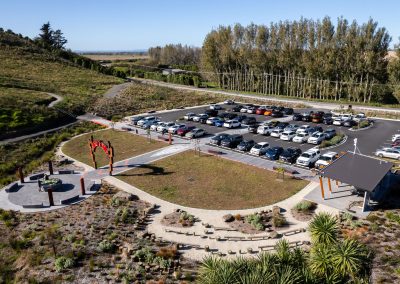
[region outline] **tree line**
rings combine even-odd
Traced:
[[[351,24],[345,19],[339,18],[335,26],[329,17],[325,17],[322,21],[315,21],[303,18],[298,21],[272,23],[268,26],[251,24],[245,27],[239,24],[232,26],[222,26],[210,32],[205,38],[202,50],[202,63],[203,71],[210,72],[209,77],[217,82],[221,88],[306,98],[339,100],[344,99],[357,102],[387,101],[391,91],[385,84],[389,82],[387,53],[391,38],[384,27],[379,27],[377,22],[371,19],[366,23],[360,25],[354,20]]]
[[[152,47],[148,49],[148,54],[153,64],[170,65],[198,65],[200,61],[201,48],[178,44],[169,44],[162,47],[158,46],[156,47]]]

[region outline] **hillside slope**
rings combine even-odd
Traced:
[[[81,67],[74,63],[64,59],[57,53],[40,48],[31,40],[12,33],[0,31],[0,132],[5,133],[23,132],[27,128],[34,129],[57,125],[65,121],[66,117],[55,110],[49,109],[45,106],[53,99],[45,93],[49,92],[61,95],[65,98],[57,107],[72,113],[77,114],[85,112],[87,107],[93,103],[108,89],[123,80],[102,74],[96,71]]]

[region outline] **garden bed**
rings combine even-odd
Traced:
[[[193,226],[196,221],[195,217],[185,211],[178,209],[176,211],[169,214],[165,215],[161,221],[161,222],[164,226],[177,227],[181,228],[184,227],[189,227]]]

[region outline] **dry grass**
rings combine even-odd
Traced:
[[[127,60],[148,59],[149,57],[148,55],[136,54],[82,54],[82,56],[89,58],[93,60],[100,61],[108,61],[123,60]]]
[[[92,161],[89,152],[88,140],[92,134],[96,140],[110,141],[114,149],[115,153],[114,162],[119,161],[145,153],[151,151],[167,146],[165,142],[153,141],[150,144],[145,138],[126,132],[110,129],[99,131],[93,133],[89,133],[72,139],[63,146],[62,150],[65,154],[86,164],[92,166]],[[103,166],[108,164],[108,159],[101,149],[96,149],[96,159],[98,166]]]
[[[162,199],[185,206],[210,209],[239,209],[259,207],[275,203],[285,199],[302,189],[308,182],[303,180],[287,179],[283,182],[276,179],[276,173],[243,164],[204,154],[196,156],[192,150],[166,158],[141,168],[133,169],[118,176],[118,178]]]

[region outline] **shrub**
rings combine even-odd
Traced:
[[[235,220],[240,221],[242,218],[243,217],[239,214],[237,214],[234,216]]]
[[[262,223],[262,219],[260,215],[258,214],[253,214],[246,216],[245,221],[250,224],[256,228],[258,230],[262,230],[264,229],[264,225]]]
[[[293,208],[294,210],[303,212],[307,212],[315,209],[316,205],[316,204],[310,201],[304,200],[296,204]]]
[[[392,212],[386,212],[385,217],[386,215],[386,218],[390,221],[395,222],[400,224],[400,215],[396,214]]]
[[[281,214],[275,214],[272,218],[272,222],[274,227],[282,227],[286,225],[287,223],[287,221],[285,217]]]
[[[345,135],[343,133],[339,133],[329,140],[325,140],[320,144],[319,148],[324,148],[336,145],[340,143],[344,139]]]
[[[71,268],[76,264],[72,258],[61,256],[63,257],[58,257],[55,261],[55,267],[57,272],[60,272],[66,269]]]
[[[358,125],[359,126],[357,126],[352,127],[356,129],[359,128],[365,128],[369,126],[370,126],[370,121],[368,120],[362,120],[364,121],[360,121]]]
[[[372,223],[374,223],[380,219],[377,215],[373,214],[369,214],[366,218],[366,220]]]
[[[103,252],[110,252],[110,253],[115,251],[115,245],[109,241],[108,240],[104,240],[100,242],[98,246],[98,249]]]
[[[134,257],[138,258],[141,261],[145,261],[146,263],[150,263],[152,262],[154,258],[154,254],[149,247],[143,247],[143,248],[135,252]]]
[[[168,247],[160,248],[160,249],[156,254],[156,256],[169,259],[168,258],[172,259],[176,257],[178,251],[177,250],[176,246],[172,246]]]

